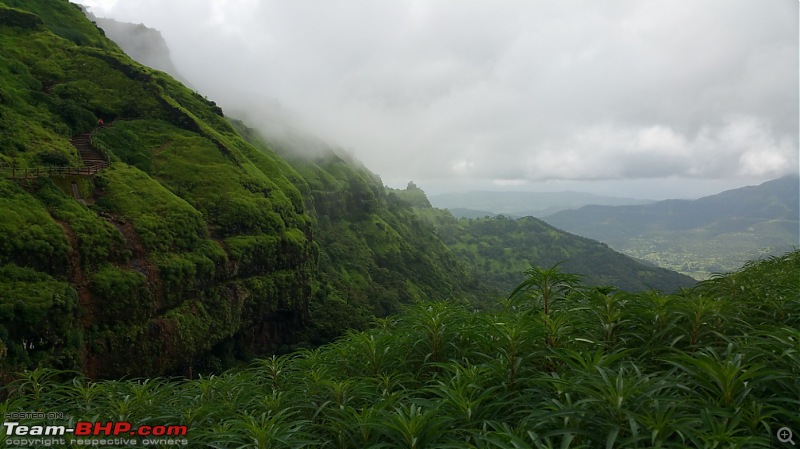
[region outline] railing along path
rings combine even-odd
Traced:
[[[106,128],[113,126],[113,122],[107,125],[101,125],[90,132],[81,134],[73,137],[70,141],[77,149],[83,163],[83,167],[67,167],[47,166],[25,167],[21,168],[13,167],[0,167],[0,176],[15,179],[34,179],[43,176],[67,176],[71,175],[84,176],[92,176],[111,165],[109,158],[94,147],[92,140],[94,133]]]

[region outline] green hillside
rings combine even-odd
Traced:
[[[796,409],[800,395],[800,251],[783,256],[747,265],[742,271],[704,282],[677,295],[631,294],[577,285],[563,271],[535,281],[524,294],[497,304],[493,310],[478,313],[460,303],[419,303],[399,316],[382,321],[369,331],[351,334],[319,349],[254,361],[250,367],[196,380],[144,379],[95,383],[74,374],[45,369],[33,370],[0,393],[9,395],[4,410],[59,410],[69,419],[27,420],[24,424],[70,425],[76,421],[118,417],[136,426],[183,425],[188,433],[179,437],[191,447],[474,448],[777,448],[776,431],[783,426],[796,427],[800,422]],[[547,293],[552,307],[545,313],[541,299]]]
[[[410,204],[400,200],[384,186],[380,178],[355,160],[321,142],[302,138],[268,142],[259,133],[237,121],[241,134],[258,148],[267,150],[272,147],[299,175],[291,179],[303,194],[314,223],[314,239],[319,249],[316,280],[320,287],[310,305],[311,319],[309,337],[313,343],[325,342],[349,329],[366,327],[375,317],[383,317],[399,312],[402,304],[430,300],[467,299],[477,304],[497,295],[499,291],[475,282],[473,273],[458,260],[436,234],[434,227],[421,218]],[[430,206],[421,190],[413,202]]]
[[[374,262],[383,267],[397,267],[393,274],[425,276],[444,267],[444,292],[459,291],[457,287],[464,288],[462,296],[478,301],[509,290],[521,281],[524,271],[534,265],[550,265],[561,262],[566,269],[585,274],[587,282],[614,286],[629,291],[652,289],[669,292],[694,285],[695,280],[671,271],[642,264],[595,241],[566,233],[532,217],[513,220],[502,216],[472,220],[456,220],[448,211],[433,208],[425,193],[412,182],[403,190],[384,188],[378,177],[360,164],[321,142],[299,136],[293,140],[271,141],[270,146],[303,176],[297,187],[311,198],[319,224],[316,235],[322,254],[321,270],[337,267],[327,273],[332,283],[352,288],[352,283],[337,277],[343,265],[362,270],[366,279],[374,277],[365,268]],[[347,205],[355,191],[367,199],[372,219],[364,212],[365,208]],[[427,292],[423,297],[401,289],[399,295],[412,297],[415,301],[424,298],[437,298],[436,292]],[[258,134],[245,128],[241,133],[258,146],[264,146]],[[359,179],[367,188],[358,188],[352,178]],[[370,252],[360,254],[352,248],[368,248]],[[403,238],[397,244],[390,243],[396,235]],[[426,263],[432,257],[440,257],[436,264]],[[391,285],[397,285],[401,279],[390,280]],[[332,202],[341,204],[338,208],[331,208]],[[418,267],[417,271],[408,271],[408,267]],[[381,239],[369,238],[377,234]],[[405,283],[417,278],[412,276]]]
[[[228,120],[216,104],[164,74],[132,61],[73,5],[64,0],[0,0],[0,236],[0,383],[12,379],[12,373],[39,366],[78,370],[93,379],[217,372],[257,355],[285,352],[330,341],[350,329],[362,329],[412,303],[435,300],[468,301],[475,308],[485,307],[532,265],[567,259],[566,268],[586,268],[590,279],[632,290],[651,287],[668,291],[687,284],[673,273],[658,273],[593,243],[535,223],[519,222],[519,229],[498,235],[446,217],[441,221],[421,190],[391,191],[361,164],[328,148],[309,148],[309,142],[268,142],[242,123]],[[458,240],[445,239],[445,229],[461,227]],[[501,261],[515,247],[521,255]]]
[[[417,208],[418,212],[434,225],[439,236],[450,249],[456,255],[473,271],[480,282],[507,292],[522,281],[524,271],[532,266],[549,266],[559,263],[567,270],[584,275],[586,282],[596,285],[610,285],[631,292],[651,289],[666,292],[692,286],[695,282],[692,278],[665,269],[639,263],[599,242],[562,231],[534,217],[511,219],[502,215],[473,219],[455,219],[448,211],[429,208]],[[406,195],[405,191],[396,191],[400,196]]]
[[[548,223],[576,234],[605,242],[615,249],[631,256],[701,278],[707,278],[711,273],[733,270],[748,260],[792,250],[800,245],[800,177],[788,176],[755,186],[741,188],[694,200],[669,200],[641,206],[588,206],[575,210],[563,211],[544,218]]]
[[[309,238],[311,220],[305,213],[302,195],[282,173],[292,171],[276,155],[260,152],[258,158],[246,155],[255,152],[233,129],[217,106],[161,73],[131,61],[72,5],[65,1],[5,1],[0,7],[0,161],[5,176],[14,168],[81,165],[81,159],[69,138],[94,130],[99,118],[113,125],[94,131],[92,146],[109,157],[112,165],[95,176],[0,179],[0,228],[4,237],[0,249],[0,306],[4,369],[44,365],[81,369],[91,376],[110,377],[174,372],[213,362],[207,356],[222,342],[236,341],[241,351],[261,352],[280,343],[296,341],[294,333],[306,320],[316,248]],[[72,184],[84,203],[74,200]]]
[[[411,301],[477,297],[484,290],[472,284],[466,292],[469,277],[427,224],[417,219],[410,207],[387,197],[380,179],[356,163],[330,153],[315,161],[295,161],[294,169],[244,126],[237,125],[252,144],[243,139],[214,103],[182,86],[166,74],[141,66],[127,57],[71,3],[58,1],[0,3],[0,99],[1,150],[0,155],[0,229],[5,237],[0,246],[0,331],[3,378],[12,370],[40,365],[78,369],[93,377],[216,371],[237,359],[328,341],[350,328],[363,328],[376,316],[387,316]],[[21,173],[83,164],[71,137],[90,132],[93,150],[110,158],[111,166],[94,176],[19,177]],[[96,128],[99,118],[111,126]]]

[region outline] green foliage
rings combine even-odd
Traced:
[[[102,31],[86,20],[79,6],[66,0],[3,0],[6,5],[32,12],[39,16],[45,27],[55,34],[69,40],[78,45],[88,45],[106,49],[119,51],[118,46],[104,38]]]
[[[318,270],[313,301],[309,304],[310,324],[307,337],[312,344],[324,343],[340,335],[348,329],[364,329],[373,317],[384,317],[399,311],[403,305],[422,300],[446,300],[465,297],[476,302],[482,293],[490,296],[496,293],[472,282],[472,278],[435,234],[434,228],[420,218],[408,204],[382,185],[380,179],[356,161],[327,146],[316,151],[302,146],[309,143],[303,141],[268,144],[260,135],[239,123],[235,123],[245,137],[268,157],[273,156],[272,147],[292,166],[286,173],[301,193],[315,218],[313,235],[319,251]],[[261,260],[272,260],[269,249],[261,250],[258,241],[238,238],[227,241],[241,248],[235,252],[252,259],[247,253],[268,254]],[[416,196],[424,200],[424,193],[420,189]],[[297,239],[302,243],[302,236],[298,234]]]
[[[110,265],[101,266],[93,275],[89,283],[89,288],[99,305],[95,310],[95,320],[99,323],[111,323],[121,321],[141,321],[147,318],[150,312],[149,301],[150,292],[146,289],[146,278],[140,273],[115,267]]]
[[[526,279],[516,288],[512,292],[510,296],[511,300],[527,299],[531,299],[537,302],[541,301],[543,314],[548,315],[552,305],[553,301],[565,298],[571,291],[575,289],[579,282],[579,276],[562,272],[557,264],[549,268],[532,267],[524,272]]]
[[[3,237],[0,241],[0,265],[11,263],[36,269],[47,273],[64,275],[67,271],[67,259],[70,249],[69,243],[62,229],[49,215],[43,205],[12,182],[0,179],[0,211],[0,233]]]
[[[205,231],[200,213],[183,200],[175,195],[141,171],[123,164],[115,164],[110,168],[98,174],[99,182],[106,186],[105,193],[97,202],[98,207],[121,215],[125,220],[130,220],[145,250],[163,252],[188,250],[192,248],[203,238]]]
[[[38,189],[34,194],[46,207],[52,217],[63,222],[65,227],[74,233],[77,246],[77,251],[80,256],[80,264],[86,269],[96,268],[103,263],[111,262],[124,263],[128,261],[130,254],[123,236],[114,226],[94,213],[88,208],[75,201],[63,192],[71,188],[72,182],[84,185],[88,192],[84,193],[83,197],[89,197],[94,186],[92,182],[77,177],[51,179],[45,178],[38,180]],[[62,185],[56,188],[56,183]]]
[[[395,189],[389,189],[390,195],[396,195],[398,199],[416,208],[430,208],[432,207],[424,191],[417,186],[413,182],[409,182],[407,188],[403,190]]]
[[[52,277],[32,269],[9,264],[0,265],[0,328],[0,340],[3,344],[5,354],[0,356],[0,366],[31,365],[55,366],[67,368],[76,363],[80,346],[80,338],[76,339],[72,338],[78,326],[77,318],[78,312],[77,295],[73,287]]]
[[[42,19],[38,16],[29,12],[7,7],[4,5],[0,4],[0,26],[5,26],[25,28],[30,28],[34,29],[43,24]]]
[[[194,251],[180,254],[166,254],[156,258],[163,291],[165,306],[169,308],[181,303],[185,299],[198,297],[200,292],[209,288],[225,277],[224,267],[227,261],[225,252],[213,242],[206,241],[196,247]]]
[[[66,156],[73,166],[80,163],[75,150],[66,139],[75,134],[91,131],[100,116],[107,120],[120,116],[135,117],[143,115],[166,117],[165,113],[158,110],[158,100],[148,86],[112,68],[124,59],[114,44],[104,39],[95,26],[85,20],[81,12],[64,0],[48,1],[12,2],[17,8],[33,10],[45,20],[46,28],[15,32],[13,28],[3,28],[0,50],[0,126],[0,163],[22,167],[36,165],[43,155],[60,153]],[[95,47],[78,47],[66,42],[46,29],[60,26],[68,34],[79,33]]]
[[[4,19],[37,19],[38,26],[0,26],[0,175],[6,177],[6,167],[27,168],[42,165],[82,165],[71,137],[92,131],[91,145],[111,158],[113,165],[94,177],[81,176],[13,182],[0,179],[0,265],[30,268],[54,281],[72,284],[72,294],[80,298],[81,321],[63,320],[71,325],[60,329],[59,339],[71,342],[82,357],[66,356],[58,363],[41,358],[17,357],[19,344],[4,337],[0,352],[16,354],[0,360],[0,370],[32,368],[39,363],[78,368],[93,376],[186,372],[210,355],[215,346],[233,347],[238,358],[296,343],[310,301],[314,258],[311,225],[302,196],[281,171],[289,167],[275,155],[260,152],[240,138],[216,105],[159,72],[155,72],[128,59],[76,6],[64,0],[7,0],[0,5]],[[35,297],[47,282],[28,277],[13,283],[13,291]],[[12,289],[11,280],[0,282],[0,289]],[[110,126],[95,130],[99,117]],[[72,199],[74,184],[83,200]]]
[[[558,263],[566,270],[583,274],[590,283],[598,285],[612,285],[627,291],[639,291],[653,288],[662,291],[672,291],[695,284],[693,279],[667,270],[639,263],[599,242],[564,232],[532,217],[513,219],[502,216],[455,220],[448,211],[430,208],[415,210],[436,228],[436,232],[452,251],[465,264],[477,272],[479,280],[500,290],[511,290],[523,280],[523,272],[531,266],[551,266]]]
[[[214,232],[224,236],[241,234],[280,233],[287,225],[304,226],[304,220],[295,218],[296,210],[282,190],[272,180],[280,177],[271,178],[247,163],[242,167],[236,167],[213,139],[180,129],[167,122],[146,120],[142,121],[125,121],[97,135],[98,142],[110,149],[123,160],[147,172],[177,195],[185,199],[211,222]]]
[[[705,281],[677,296],[663,296],[653,292],[623,293],[611,289],[576,286],[568,301],[556,301],[546,316],[537,303],[511,301],[500,303],[492,310],[477,312],[466,303],[418,303],[394,318],[377,321],[369,331],[354,332],[321,348],[252,361],[252,365],[216,376],[177,380],[150,379],[92,382],[82,377],[60,382],[69,374],[43,368],[21,374],[17,382],[5,388],[7,410],[58,409],[78,421],[106,417],[142,424],[187,424],[191,445],[226,448],[267,447],[551,448],[639,447],[644,448],[773,447],[776,429],[797,424],[800,323],[800,251],[749,264],[739,272]],[[700,323],[710,329],[693,342],[691,321],[705,297],[716,304],[716,315]],[[203,321],[183,313],[175,330]],[[566,275],[553,268],[538,271]],[[766,313],[775,306],[783,312]]]

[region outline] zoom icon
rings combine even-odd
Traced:
[[[787,427],[781,427],[776,433],[778,441],[782,443],[789,443],[794,446],[796,444],[793,440],[793,433],[791,429]]]

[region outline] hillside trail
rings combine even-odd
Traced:
[[[98,168],[104,168],[108,163],[102,154],[91,146],[91,138],[93,133],[105,127],[106,126],[101,126],[90,132],[80,134],[73,137],[70,141],[77,149],[85,167],[98,166]]]
[[[95,173],[107,167],[111,164],[104,155],[93,147],[92,142],[92,137],[95,132],[113,126],[113,122],[107,125],[100,123],[91,131],[73,136],[70,140],[71,144],[77,149],[84,167],[90,169]],[[72,182],[72,194],[75,199],[83,204],[87,203],[81,196],[76,182]]]

